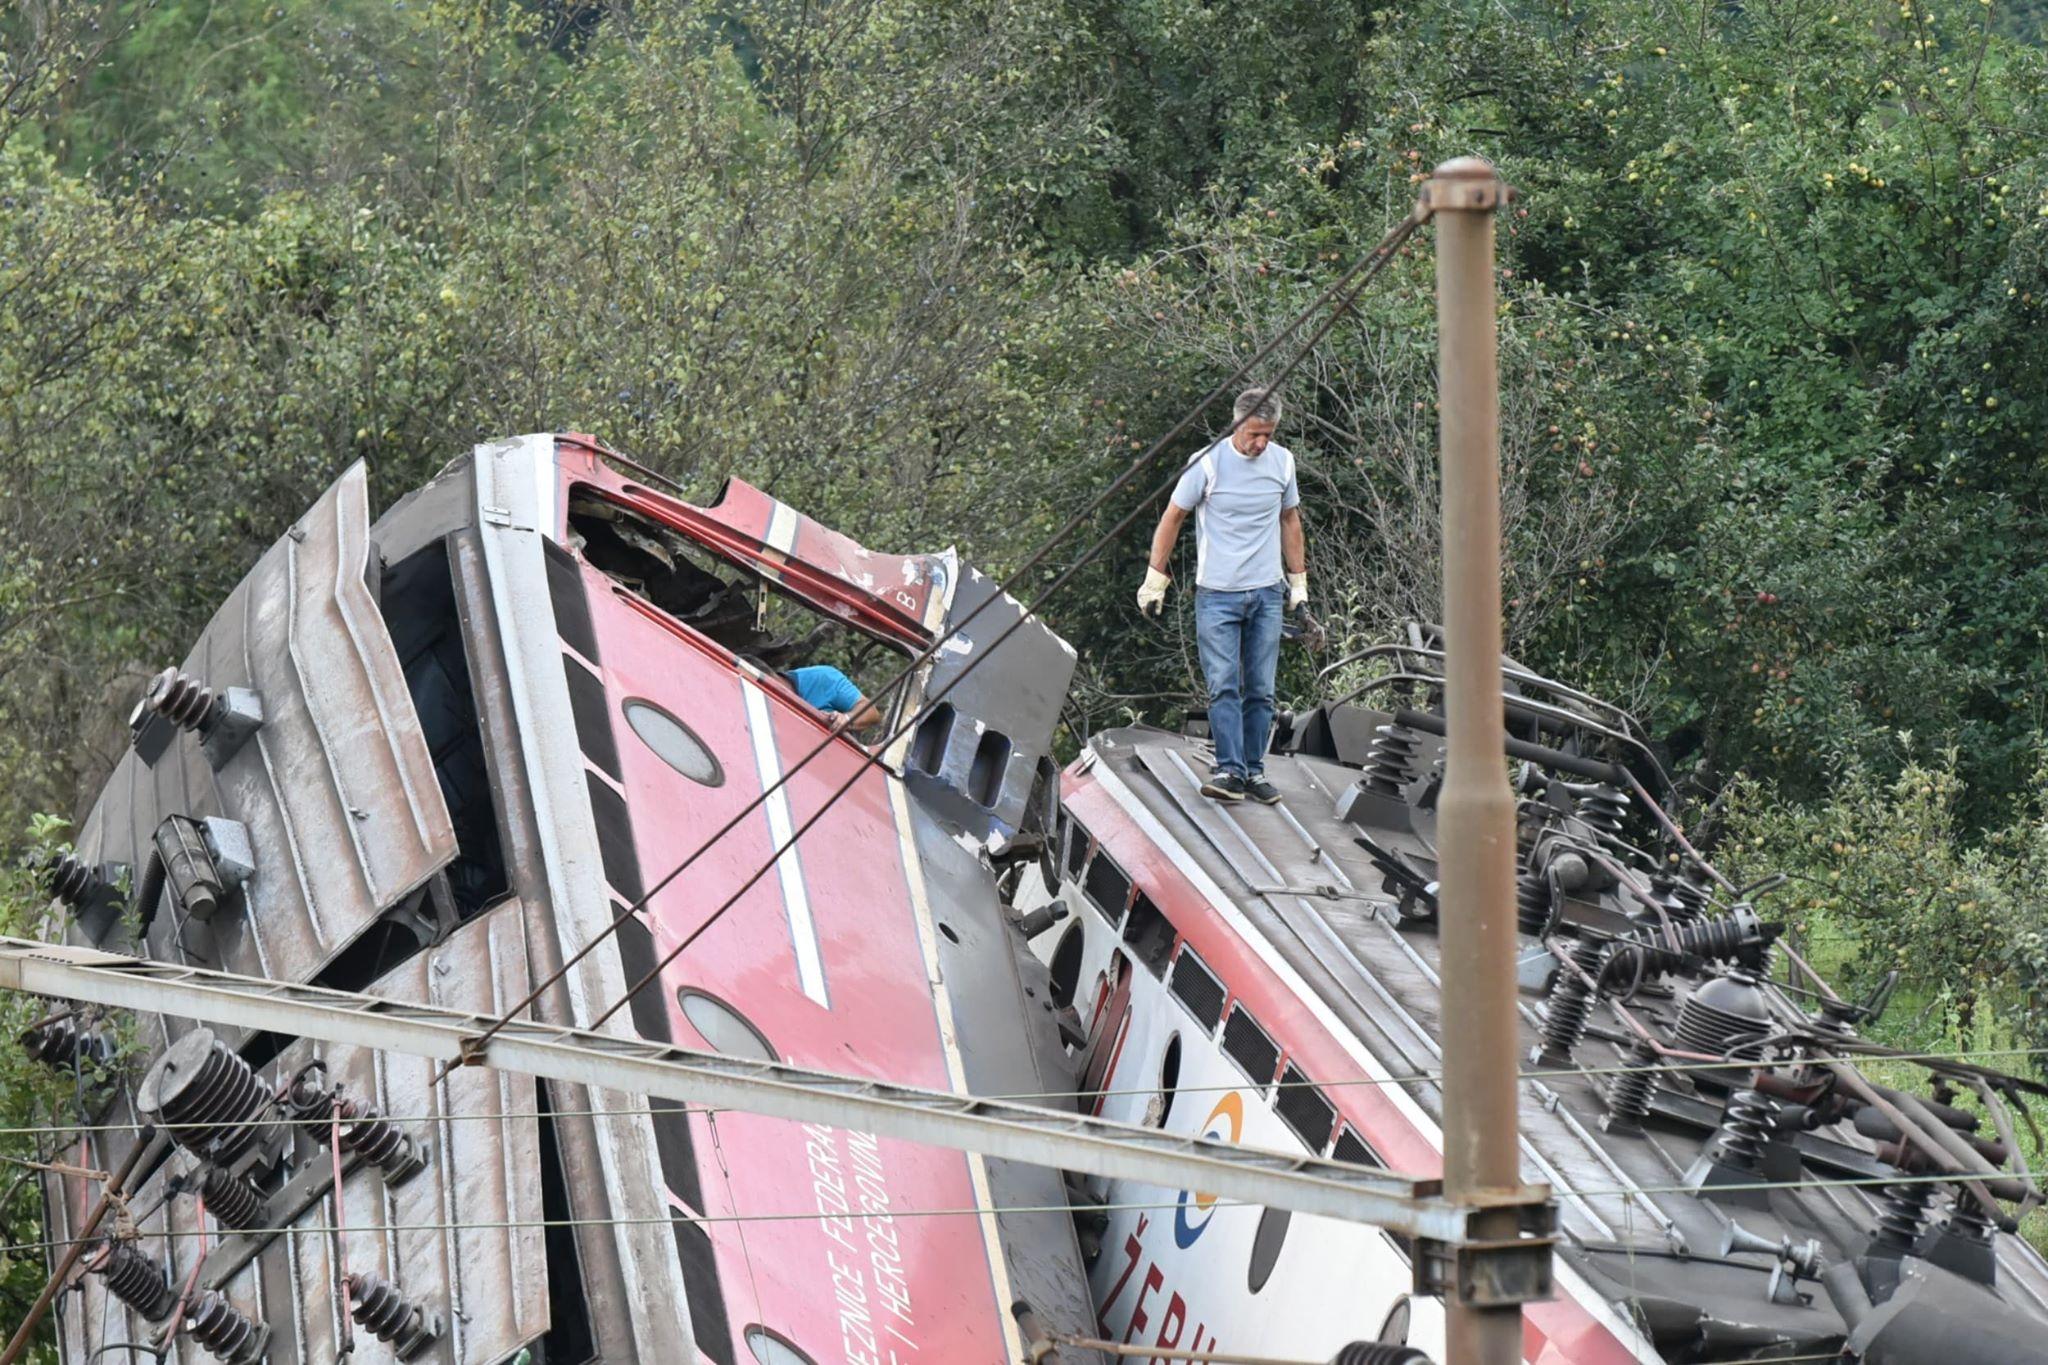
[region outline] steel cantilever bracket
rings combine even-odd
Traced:
[[[1509,1307],[1553,1297],[1553,1254],[1557,1207],[1546,1184],[1490,1191],[1458,1203],[1475,1213],[1512,1211],[1517,1215],[1518,1235],[1507,1239],[1417,1240],[1413,1262],[1415,1292],[1476,1308]]]

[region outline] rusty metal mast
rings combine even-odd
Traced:
[[[1509,193],[1489,162],[1468,156],[1441,164],[1422,194],[1437,223],[1447,757],[1439,808],[1444,1059],[1444,1151],[1446,1195],[1454,1202],[1504,1206],[1475,1218],[1484,1235],[1506,1240],[1517,1236],[1513,1202],[1520,1190],[1516,1102],[1514,807],[1503,760],[1497,354],[1494,276],[1494,213]],[[1445,1278],[1449,1365],[1513,1365],[1523,1357],[1520,1303],[1472,1282],[1463,1269]]]

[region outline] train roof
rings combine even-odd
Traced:
[[[1866,1359],[1935,1365],[1901,1343],[1930,1331],[1958,1343],[1953,1359],[2038,1360],[2048,1341],[2048,1264],[2019,1237],[1992,1229],[1957,1171],[1978,1151],[2004,1162],[2011,1118],[2041,1086],[1954,1063],[1919,1071],[1932,1090],[1907,1096],[1836,1060],[1886,1052],[1855,1033],[1864,1011],[1785,967],[1771,923],[1685,856],[1647,809],[1641,774],[1657,770],[1639,729],[1611,708],[1510,667],[1506,702],[1511,720],[1508,761],[1517,765],[1520,855],[1519,940],[1523,1178],[1552,1185],[1559,1203],[1558,1301],[1528,1306],[1533,1340],[1549,1333],[1561,1353],[1530,1359],[1731,1361],[1836,1349],[1862,1325],[1880,1344]],[[1222,1045],[1255,1084],[1276,1086],[1275,1108],[1309,1147],[1426,1175],[1441,1169],[1442,988],[1435,904],[1435,797],[1441,778],[1440,682],[1423,637],[1412,635],[1358,697],[1288,718],[1266,768],[1280,804],[1221,804],[1199,794],[1212,754],[1203,735],[1135,727],[1100,733],[1070,770],[1059,858],[1106,902],[1135,882],[1124,938],[1207,1025],[1222,1018]],[[1990,1184],[2003,1220],[2036,1199],[2031,1181],[2005,1164]],[[1861,1290],[1822,1282],[1828,1266],[1850,1266]],[[1888,1115],[1917,1103],[1904,1143]],[[1929,1113],[1952,1121],[1926,1133]]]

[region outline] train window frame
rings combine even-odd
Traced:
[[[1203,1036],[1214,1038],[1228,1010],[1231,998],[1227,983],[1183,940],[1179,951],[1174,954],[1167,973],[1168,993],[1203,1031]],[[1192,963],[1192,970],[1215,987],[1216,997],[1213,1018],[1206,1017],[1187,996],[1181,984],[1183,962]]]
[[[1135,882],[1114,858],[1098,846],[1089,862],[1080,886],[1083,898],[1096,909],[1111,926],[1121,929],[1136,889]],[[1120,903],[1113,909],[1103,905],[1095,884],[1098,875],[1117,878],[1122,884]],[[1108,873],[1098,872],[1107,867]]]
[[[1241,1001],[1233,1001],[1224,1018],[1220,1035],[1221,1051],[1236,1069],[1263,1093],[1269,1091],[1279,1073],[1281,1050],[1270,1034]],[[1269,1074],[1262,1077],[1255,1075],[1251,1067],[1237,1053],[1237,1046],[1231,1037],[1233,1026],[1249,1029],[1272,1054],[1272,1066]]]

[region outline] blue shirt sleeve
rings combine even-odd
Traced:
[[[827,665],[813,665],[790,670],[789,676],[800,697],[808,704],[822,711],[846,714],[858,707],[863,699],[859,690],[841,669]]]
[[[1295,463],[1290,452],[1288,464],[1287,480],[1282,499],[1282,510],[1296,508],[1300,502],[1300,496],[1296,474]]]

